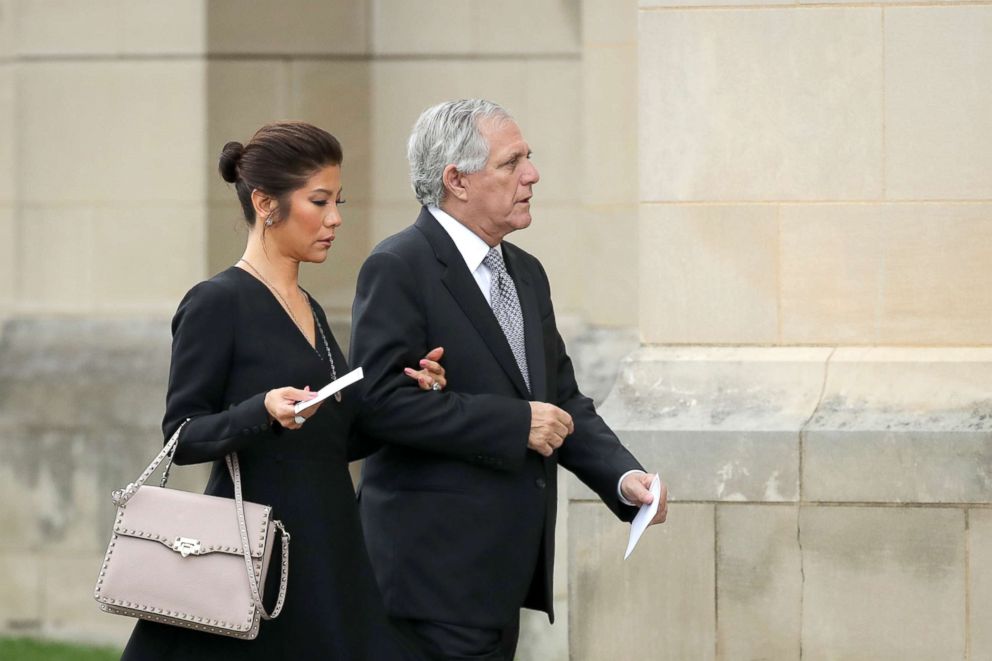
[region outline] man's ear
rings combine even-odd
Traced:
[[[452,196],[463,202],[467,201],[468,195],[468,183],[464,174],[458,171],[455,165],[449,163],[445,168],[442,174],[442,180],[448,195]]]
[[[272,197],[258,189],[253,189],[251,196],[253,206],[255,210],[256,218],[264,222],[267,219],[277,210],[277,203]]]

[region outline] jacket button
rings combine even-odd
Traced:
[[[542,489],[546,487],[546,482],[544,478],[538,478],[534,481],[537,487]]]

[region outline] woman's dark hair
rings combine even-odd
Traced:
[[[251,194],[257,188],[278,201],[275,222],[285,219],[289,211],[289,197],[292,192],[302,187],[311,176],[323,167],[341,164],[343,157],[340,143],[333,135],[315,126],[301,122],[279,122],[265,125],[256,132],[247,145],[234,141],[225,144],[220,155],[218,169],[224,180],[234,184],[247,223],[252,227],[256,220]]]

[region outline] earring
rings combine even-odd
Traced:
[[[264,223],[266,227],[270,227],[273,225],[273,221],[272,214],[270,214],[266,219]]]

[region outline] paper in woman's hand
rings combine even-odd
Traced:
[[[363,378],[363,369],[359,367],[345,375],[338,378],[325,386],[318,391],[315,398],[305,401],[296,403],[294,407],[295,413],[298,414],[302,411],[323,401],[346,387],[355,383]]]

